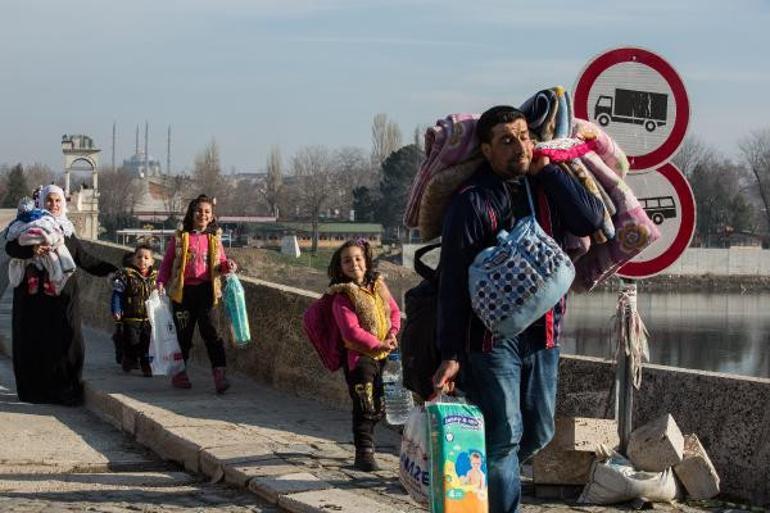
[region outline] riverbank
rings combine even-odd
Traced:
[[[637,280],[637,287],[639,291],[654,292],[672,292],[683,293],[687,292],[700,293],[732,293],[749,294],[770,292],[770,276],[720,276],[708,274],[702,275],[669,275],[663,274],[648,278]],[[611,277],[593,290],[616,291],[621,287],[621,279],[617,277]]]
[[[243,272],[250,276],[270,281],[274,281],[317,292],[322,292],[329,282],[323,266],[305,256],[293,261],[273,250],[249,248],[233,248],[227,251],[239,264]],[[696,275],[672,275],[663,274],[637,281],[638,290],[647,292],[708,293],[730,293],[749,294],[770,292],[770,276],[732,275],[734,276],[708,274]],[[383,273],[395,297],[399,298],[408,290],[420,282],[421,278],[411,268],[400,265],[403,256],[399,250],[379,255],[376,259],[378,270]],[[621,285],[621,278],[611,277],[593,290],[600,291],[617,291]]]

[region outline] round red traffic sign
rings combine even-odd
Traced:
[[[670,159],[682,143],[689,123],[689,102],[683,82],[672,66],[659,56],[647,50],[629,47],[610,50],[591,60],[580,74],[574,89],[574,112],[576,117],[597,123],[615,139],[626,153],[632,170],[655,168]]]
[[[621,267],[617,274],[627,278],[643,278],[659,274],[670,266],[682,255],[689,245],[694,234],[696,217],[695,200],[691,187],[681,171],[674,164],[667,163],[657,169],[630,173],[626,177],[626,183],[632,190],[643,208],[661,232],[661,237],[654,242],[628,263]]]

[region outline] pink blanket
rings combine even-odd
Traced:
[[[478,146],[475,130],[479,114],[457,113],[437,121],[435,126],[428,129],[425,135],[425,158],[412,184],[404,216],[404,223],[407,227],[414,228],[418,227],[420,202],[428,182],[440,171],[477,156]]]
[[[621,266],[629,261],[660,237],[660,232],[643,209],[631,190],[622,179],[628,170],[628,163],[624,153],[607,134],[597,127],[583,120],[576,120],[573,132],[592,130],[596,133],[597,146],[596,151],[588,153],[579,158],[608,194],[616,210],[612,218],[615,231],[615,237],[603,244],[591,244],[586,253],[575,262],[576,276],[572,289],[578,291],[588,291],[616,272]],[[584,244],[586,239],[578,239]]]

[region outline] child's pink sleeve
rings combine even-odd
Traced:
[[[175,245],[176,237],[172,237],[169,241],[162,261],[159,268],[156,282],[163,285],[168,281],[175,254]]]
[[[391,295],[389,298],[390,315],[391,327],[388,334],[396,335],[399,333],[401,325],[401,313],[397,303]]]
[[[332,306],[334,317],[343,339],[349,342],[360,345],[364,348],[371,350],[375,350],[380,346],[381,342],[378,338],[364,329],[360,326],[358,317],[349,299],[343,294],[336,294]]]

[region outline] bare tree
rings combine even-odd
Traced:
[[[763,217],[767,227],[770,229],[770,129],[765,129],[759,131],[753,132],[740,143],[739,147],[757,186],[760,199],[762,205]]]
[[[6,192],[0,204],[3,208],[16,208],[18,203],[21,198],[30,195],[30,188],[27,182],[22,164],[18,163],[9,171],[5,177]]]
[[[402,144],[402,137],[400,129],[396,123],[388,120],[387,115],[383,113],[379,113],[374,117],[372,125],[372,150],[371,159],[374,168],[378,170],[387,157],[393,152],[400,148]]]
[[[343,147],[334,151],[333,158],[333,165],[343,178],[346,185],[352,188],[363,186],[374,186],[377,182],[377,170],[372,168],[364,150],[357,147]]]
[[[713,152],[698,159],[691,169],[689,180],[695,197],[697,212],[697,223],[696,227],[697,239],[707,246],[720,245],[725,244],[730,233],[754,234],[756,230],[755,217],[755,209],[747,193],[749,178],[747,169]]]
[[[243,177],[238,179],[233,179],[232,187],[227,206],[227,211],[236,215],[262,215],[270,209],[262,196],[263,181],[258,179],[247,177]]]
[[[345,210],[353,209],[353,191],[362,188],[370,189],[376,186],[378,182],[378,174],[376,169],[372,167],[371,162],[367,157],[365,150],[355,147],[344,147],[335,151],[333,155],[333,165],[345,186],[338,189],[338,194],[334,201],[335,205]]]
[[[225,199],[226,191],[227,187],[223,179],[218,146],[213,138],[207,147],[196,157],[193,170],[193,178],[200,191],[218,199],[218,203]]]
[[[316,252],[318,245],[318,226],[321,212],[328,202],[341,187],[338,179],[338,175],[335,171],[328,151],[325,147],[317,146],[299,148],[292,160],[292,168],[297,181],[300,206],[310,215],[313,229],[312,246],[312,251]]]
[[[281,193],[283,185],[282,161],[279,146],[272,146],[267,161],[267,175],[263,183],[258,189],[267,203],[271,214],[277,218],[279,215],[279,205]]]
[[[40,185],[47,185],[55,182],[56,174],[51,168],[44,164],[36,162],[25,167],[24,171],[26,180],[30,187],[35,188]]]
[[[672,161],[688,178],[692,176],[694,171],[699,164],[716,159],[716,153],[710,148],[708,148],[704,142],[695,136],[688,136],[683,142]]]
[[[0,168],[0,199],[4,197],[7,191],[7,185],[8,175],[10,171],[10,167],[6,164],[3,164]]]
[[[130,172],[122,168],[115,170],[108,169],[100,172],[99,193],[100,212],[108,214],[132,214],[141,193],[141,185],[139,181],[133,179]]]
[[[173,220],[183,215],[185,206],[185,199],[191,195],[191,186],[193,182],[189,176],[181,174],[175,175],[165,175],[163,178],[163,184],[161,193],[164,206],[167,212],[171,213],[170,218]]]
[[[424,135],[426,131],[425,126],[421,125],[417,125],[414,130],[413,137],[413,144],[418,147],[421,151],[425,151],[425,139]]]
[[[282,188],[279,199],[278,208],[281,220],[293,220],[300,219],[303,215],[299,181],[293,176],[287,178]]]

